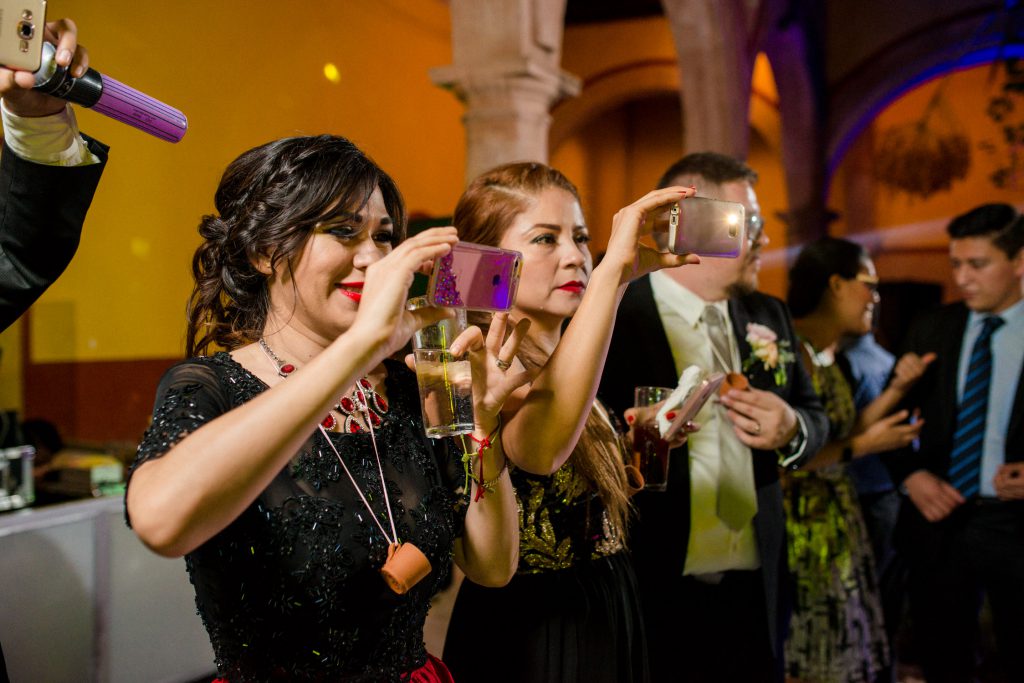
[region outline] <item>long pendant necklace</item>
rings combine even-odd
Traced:
[[[358,396],[362,395],[367,410],[364,417],[366,424],[379,429],[389,408],[387,401],[375,391],[372,384],[365,376],[357,381],[356,386],[350,395],[340,397],[333,409],[343,416],[341,431],[348,433],[366,433],[366,429],[357,421],[356,416],[361,413]],[[294,364],[281,360],[271,349],[263,337],[257,343],[271,361],[276,365],[278,376],[286,378],[297,369]],[[338,420],[329,412],[320,424],[327,430],[335,431],[338,426]]]
[[[356,492],[383,536],[388,542],[387,558],[379,570],[388,586],[397,594],[404,594],[427,575],[432,569],[429,559],[412,543],[401,541],[398,536],[378,448],[375,437],[375,429],[383,423],[382,415],[388,410],[386,401],[376,393],[368,379],[364,377],[358,380],[351,397],[343,396],[334,408],[346,415],[346,433],[361,433],[368,431],[374,452],[388,519],[390,524],[391,534],[387,532],[327,432],[335,423],[331,414],[327,415],[332,421],[329,427],[325,418],[317,427],[330,448],[334,453]],[[294,365],[283,361],[276,356],[262,337],[258,343],[270,360],[277,366],[279,375],[286,379],[295,369]],[[362,412],[368,430],[363,430],[356,420],[349,421],[356,411]],[[349,429],[350,423],[359,429]]]

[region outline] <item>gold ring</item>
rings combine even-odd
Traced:
[[[755,424],[754,434],[756,435],[760,435],[761,431],[761,426],[759,422],[755,420],[754,422]]]
[[[496,358],[496,363],[497,367],[503,371],[507,371],[511,367],[511,363],[504,361],[500,358]]]

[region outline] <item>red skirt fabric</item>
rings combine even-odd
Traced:
[[[428,653],[427,662],[421,667],[411,673],[409,679],[410,683],[455,683],[449,671],[442,661],[434,656]],[[210,683],[228,683],[227,679],[217,678]]]
[[[434,656],[428,653],[428,658],[426,663],[418,669],[412,672],[410,679],[410,683],[455,683],[448,669],[442,661]]]

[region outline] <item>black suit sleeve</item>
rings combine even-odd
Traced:
[[[746,324],[753,322],[766,326],[777,334],[780,347],[793,353],[793,359],[785,365],[785,381],[777,385],[774,369],[766,369],[759,363],[752,363],[745,372],[753,387],[774,393],[798,413],[806,429],[806,442],[799,458],[785,463],[789,469],[799,468],[818,452],[828,440],[828,419],[813,385],[810,375],[799,358],[800,346],[792,319],[784,303],[778,298],[759,292],[754,292],[730,301],[730,311],[741,358],[747,359],[753,357],[753,350],[746,338]],[[769,463],[772,468],[779,466],[772,452],[769,457],[755,457],[755,462],[765,463],[764,477],[767,477]]]
[[[108,147],[86,137],[90,149],[102,163],[70,167],[51,166],[30,162],[19,157],[5,145],[0,160],[0,330],[5,329],[19,317],[66,268],[77,250],[85,217],[106,163]]]

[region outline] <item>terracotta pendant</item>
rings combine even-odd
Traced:
[[[719,388],[719,394],[723,396],[730,390],[734,389],[742,391],[749,388],[749,381],[747,377],[741,373],[729,372]]]
[[[380,571],[387,584],[395,593],[402,595],[406,593],[415,585],[430,573],[432,568],[429,560],[413,543],[393,543],[389,545],[387,559]]]

